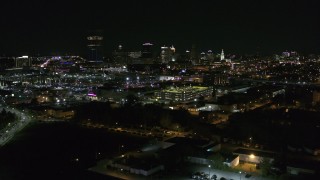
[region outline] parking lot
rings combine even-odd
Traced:
[[[172,170],[172,169],[159,172],[153,175],[145,177],[146,176],[137,175],[112,169],[106,167],[103,162],[99,162],[97,166],[90,168],[90,170],[98,173],[116,177],[123,179],[142,179],[140,180],[149,179],[157,179],[178,180],[182,180],[201,179],[206,180],[204,179],[226,180],[240,180],[238,179],[245,180],[272,180],[269,178],[267,178],[250,174],[245,172],[233,172],[218,170],[210,168],[206,165],[192,164],[186,163],[185,166],[180,166],[176,168],[178,169]]]
[[[245,179],[263,180],[267,180],[270,178],[267,178],[259,176],[254,175],[249,172],[241,171],[232,172],[219,170],[211,168],[208,167],[208,166],[202,165],[192,164],[186,167],[188,168],[185,170],[194,174],[198,172],[204,175],[202,176],[198,176],[194,178],[193,179],[214,179],[218,180],[223,179],[229,179],[227,180],[233,179],[235,180],[242,179],[246,180]],[[190,178],[192,179],[192,174],[191,174],[189,180]]]

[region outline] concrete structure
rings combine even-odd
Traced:
[[[98,101],[99,99],[97,95],[93,93],[89,93],[86,95],[86,99],[92,101]]]
[[[304,145],[303,148],[306,153],[316,156],[320,155],[320,147],[318,146]]]
[[[27,56],[23,56],[15,58],[15,66],[16,68],[27,67],[31,67],[32,65],[32,59]]]
[[[249,163],[258,164],[264,161],[270,162],[270,163],[274,161],[274,158],[276,154],[272,152],[263,151],[259,151],[250,149],[239,148],[233,152],[234,155],[238,155],[239,156],[239,160],[245,162]]]
[[[154,173],[159,171],[164,170],[164,166],[163,165],[159,165],[154,167],[147,168],[147,167],[128,166],[123,164],[115,163],[114,164],[110,164],[110,166],[118,169],[122,171],[126,171],[131,173],[134,174],[148,176]]]
[[[221,61],[225,59],[223,48],[220,56],[220,59]]]
[[[188,156],[186,159],[187,162],[189,162],[197,164],[201,164],[206,165],[215,163],[213,161],[207,158],[203,157],[198,157]]]
[[[196,164],[211,165],[215,163],[214,159],[213,157],[209,155],[210,156],[188,156],[186,159],[187,162],[195,163]],[[223,160],[223,164],[230,167],[235,167],[239,165],[239,156],[235,155],[231,155],[233,156],[222,156]],[[215,156],[214,154],[213,156]]]
[[[312,103],[315,104],[319,103],[320,101],[320,91],[313,91],[313,96]]]
[[[174,58],[175,48],[173,46],[169,48],[170,47],[164,46],[162,46],[161,49],[161,54],[160,52],[161,59],[161,63],[167,63],[174,60]]]
[[[186,101],[195,100],[199,97],[202,96],[206,97],[211,96],[213,91],[213,87],[209,87],[193,86],[189,86],[187,87],[172,87],[168,89],[163,90],[156,92],[155,93],[156,98],[162,100],[182,101]]]
[[[144,43],[142,46],[142,54],[141,58],[152,58],[152,50],[153,44],[151,43]]]
[[[225,162],[222,163],[228,166],[233,168],[234,167],[238,166],[239,164],[239,160],[240,160],[239,156],[235,155],[227,157],[225,157]]]
[[[315,174],[315,170],[312,169],[299,166],[290,165],[288,166],[287,167],[287,173],[292,175],[307,174]]]
[[[148,176],[162,170],[164,170],[164,166],[160,164],[159,163],[154,157],[150,157],[149,155],[145,156],[147,155],[143,153],[141,154],[131,154],[123,155],[120,157],[116,158],[107,164],[107,166],[115,168],[121,171],[128,172],[134,174],[146,176]]]
[[[102,61],[103,56],[102,53],[102,45],[103,39],[102,32],[100,31],[92,31],[94,32],[90,32],[90,33],[87,37],[87,46],[89,51],[88,56],[88,60],[91,61]]]
[[[49,109],[47,112],[49,116],[54,117],[52,118],[63,119],[69,119],[73,118],[75,114],[74,110],[57,109],[56,109]]]
[[[236,104],[220,104],[214,103],[216,104],[205,104],[205,106],[197,108],[200,110],[198,111],[222,111],[235,113],[233,112],[239,112],[238,105]]]

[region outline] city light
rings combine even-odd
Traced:
[[[84,4],[78,3],[75,12],[71,2],[64,2],[62,10],[57,2],[54,6],[40,3],[2,3],[1,15],[4,20],[0,45],[0,149],[0,163],[8,177],[20,175],[27,179],[38,178],[52,173],[56,178],[67,177],[92,179],[92,173],[80,173],[87,170],[121,179],[131,177],[137,179],[243,179],[279,179],[286,177],[309,179],[317,179],[319,164],[320,145],[318,141],[320,109],[320,50],[318,46],[318,2],[303,1],[296,3],[285,0],[275,4],[270,2],[254,3],[243,1],[235,3],[224,1],[203,3],[196,1],[189,3],[176,1],[152,3],[140,2],[121,3],[117,1],[88,3]],[[297,23],[302,28],[294,28]],[[286,158],[279,158],[284,153]]]

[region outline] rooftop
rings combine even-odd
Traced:
[[[172,138],[167,140],[164,142],[168,142],[178,144],[188,144],[196,146],[201,147],[208,145],[209,145],[210,141],[206,140],[198,139],[194,139],[182,137],[174,137]]]
[[[168,89],[163,90],[163,92],[178,93],[186,92],[190,92],[192,91],[194,92],[207,90],[210,87],[194,86],[186,86],[184,87],[172,87]]]
[[[276,154],[277,153],[266,151],[261,151],[250,149],[249,149],[240,148],[236,150],[232,153],[237,154],[239,154],[252,155],[252,154],[256,156],[265,157],[274,158]]]

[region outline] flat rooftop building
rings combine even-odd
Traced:
[[[155,95],[157,99],[163,100],[182,101],[188,101],[196,99],[199,97],[204,96],[202,97],[212,96],[213,88],[213,87],[192,86],[186,86],[184,87],[171,87],[167,89],[155,92]]]

